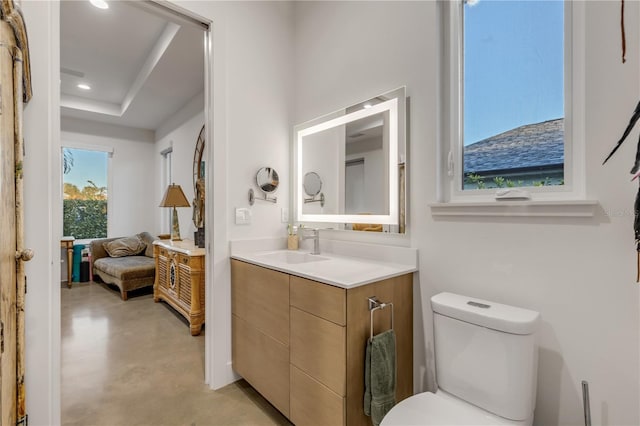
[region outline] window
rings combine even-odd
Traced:
[[[444,55],[449,57],[443,72],[448,88],[443,105],[448,113],[443,115],[449,122],[443,134],[448,154],[449,199],[476,197],[493,198],[498,188],[521,187],[531,193],[531,199],[579,192],[577,185],[583,181],[578,174],[582,169],[578,164],[581,142],[577,139],[581,112],[573,108],[581,92],[579,84],[584,78],[573,71],[584,67],[573,67],[573,62],[581,61],[583,39],[572,32],[573,17],[582,6],[557,0],[529,1],[462,0],[455,2],[444,2],[449,24],[445,36]]]
[[[64,147],[63,152],[63,236],[73,236],[78,239],[102,238],[107,237],[108,211],[108,193],[107,189],[109,152]]]
[[[169,185],[173,183],[172,180],[172,147],[169,147],[161,152],[162,158],[162,195]],[[162,216],[162,228],[161,226],[162,232],[169,234],[171,232],[172,226],[172,222],[171,209],[160,209]]]

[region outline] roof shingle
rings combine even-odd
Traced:
[[[564,119],[561,118],[518,127],[467,146],[464,149],[464,173],[475,173],[496,170],[545,166],[564,163]]]

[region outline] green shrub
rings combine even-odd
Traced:
[[[469,183],[477,185],[477,189],[484,189],[486,188],[484,180],[485,179],[481,176],[476,174],[470,173],[468,173],[464,183]]]
[[[77,239],[98,238],[103,238],[107,237],[107,200],[89,200],[65,199],[63,202],[63,232],[65,236],[73,236]]]

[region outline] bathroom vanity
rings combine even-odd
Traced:
[[[233,368],[280,411],[295,424],[370,425],[372,420],[363,413],[365,347],[371,332],[368,298],[374,296],[383,303],[393,303],[397,361],[397,402],[413,394],[413,308],[412,272],[416,268],[325,254],[315,257],[307,253],[281,251],[234,256],[231,262],[232,292],[232,352]],[[373,326],[376,334],[389,329],[391,324],[391,308],[375,311]]]
[[[413,395],[413,272],[417,271],[417,249],[334,239],[320,240],[321,234],[312,228],[322,223],[333,229],[393,233],[405,233],[406,89],[402,87],[295,126],[294,130],[291,171],[293,178],[291,195],[295,222],[313,230],[313,252],[283,250],[286,240],[231,241],[232,327],[232,367],[293,423],[299,425],[372,425],[371,419],[364,414],[365,353],[369,337],[393,327],[396,337],[396,402]],[[263,167],[256,177],[256,184],[264,194],[264,200],[249,192],[250,205],[256,200],[276,202],[274,197],[268,195],[277,184],[278,176]],[[302,232],[301,241],[310,237]]]

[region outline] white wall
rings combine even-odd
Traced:
[[[61,119],[61,142],[63,146],[71,146],[76,148],[91,147],[101,147],[112,151],[109,170],[109,190],[108,237],[126,236],[145,231],[157,234],[157,230],[152,219],[158,209],[159,199],[156,200],[151,189],[157,181],[154,161],[154,131],[130,128],[66,117]]]
[[[635,253],[632,229],[635,185],[629,183],[629,172],[636,145],[631,141],[603,168],[600,163],[621,133],[639,98],[638,3],[626,3],[627,64],[620,64],[619,2],[586,1],[587,24],[586,104],[587,190],[589,197],[599,199],[602,209],[594,219],[479,218],[437,219],[431,216],[428,204],[436,201],[436,150],[438,121],[437,98],[438,37],[435,2],[303,2],[296,4],[296,73],[295,124],[405,84],[411,98],[409,164],[409,233],[404,243],[419,249],[420,272],[415,275],[415,384],[417,390],[434,389],[432,325],[429,297],[444,290],[539,310],[543,319],[540,334],[539,386],[535,419],[536,425],[583,425],[580,380],[589,380],[593,424],[614,425],[640,425],[639,400],[639,287],[635,282]],[[402,238],[391,237],[390,244],[403,244]]]
[[[228,151],[226,160],[228,175],[228,240],[267,237],[286,237],[286,224],[280,223],[280,209],[289,206],[289,186],[290,107],[293,88],[291,84],[292,77],[291,56],[292,37],[291,28],[291,5],[287,3],[257,2],[226,3],[226,35],[227,134],[225,140]],[[247,194],[250,187],[256,190],[255,177],[258,169],[269,166],[275,169],[280,177],[280,186],[276,193],[278,201],[277,205],[257,201],[252,208],[252,225],[234,225],[234,207],[249,207]],[[206,6],[216,16],[216,4]]]
[[[292,50],[292,4],[285,2],[223,2],[175,1],[174,3],[212,21],[213,31],[212,109],[213,123],[207,170],[207,211],[206,216],[208,244],[207,271],[211,291],[207,295],[208,324],[207,333],[212,335],[209,351],[209,384],[217,388],[237,379],[231,368],[230,278],[229,240],[278,237],[286,237],[286,224],[280,222],[280,209],[289,207],[289,152],[291,128],[290,109],[293,91]],[[255,176],[258,169],[265,166],[273,167],[280,175],[280,187],[277,192],[278,204],[257,201],[252,208],[252,223],[248,225],[234,225],[234,209],[238,207],[249,208],[248,191],[251,187],[256,191]]]
[[[181,186],[191,208],[177,208],[180,227],[180,231],[182,239],[189,239],[193,240],[195,228],[192,218],[194,193],[193,180],[193,162],[196,143],[204,122],[204,96],[199,93],[161,127],[156,133],[156,139],[153,157],[155,164],[153,191],[155,203],[154,207],[158,206],[166,190],[161,178],[163,159],[161,152],[168,148],[172,147],[172,181]],[[160,233],[163,228],[167,232],[171,232],[163,222],[167,217],[162,208],[157,208],[155,216],[156,229]],[[205,149],[202,159],[206,160],[207,149],[210,141],[205,141]]]
[[[26,151],[24,163],[25,225],[25,245],[35,251],[35,256],[25,267],[29,285],[25,301],[25,369],[26,405],[30,425],[49,425],[59,423],[60,411],[59,392],[53,392],[60,387],[59,367],[60,363],[60,266],[59,257],[62,228],[53,227],[53,223],[62,223],[61,202],[59,211],[53,208],[55,199],[61,200],[61,160],[59,149],[53,149],[54,140],[59,139],[60,128],[58,110],[50,107],[59,100],[58,82],[60,77],[51,70],[59,70],[59,56],[49,53],[54,49],[59,50],[59,23],[52,21],[51,17],[59,14],[59,4],[52,2],[38,2],[22,1],[22,7],[29,37],[32,78],[34,95],[24,112],[24,136]]]

